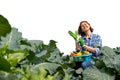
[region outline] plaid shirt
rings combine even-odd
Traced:
[[[85,36],[81,36],[82,39],[83,37],[85,44],[85,45],[90,46],[94,48],[95,48],[96,52],[94,55],[95,56],[99,56],[97,55],[101,54],[100,48],[102,48],[102,40],[100,36],[101,35],[95,34],[92,33],[90,37],[89,37],[87,40]],[[83,47],[82,50],[85,50]]]

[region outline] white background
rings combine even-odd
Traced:
[[[19,31],[23,33],[22,34],[23,38],[27,38],[29,40],[40,40],[44,41],[45,44],[49,44],[49,40],[53,40],[57,41],[57,46],[60,50],[60,51],[66,53],[64,54],[68,54],[72,51],[76,49],[75,48],[74,40],[69,36],[68,31],[68,30],[72,30],[73,31],[77,30],[79,25],[80,21],[85,20],[89,22],[94,29],[94,33],[101,35],[103,43],[103,46],[108,46],[113,48],[115,47],[119,47],[120,45],[120,35],[119,37],[120,31],[120,5],[119,0],[0,0],[0,14],[7,18],[12,27],[18,28]]]

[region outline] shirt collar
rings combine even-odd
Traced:
[[[92,37],[93,33],[91,33],[90,37],[87,39],[92,39]],[[86,39],[86,38],[85,34],[84,36],[81,37],[85,39]]]

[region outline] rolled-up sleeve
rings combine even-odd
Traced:
[[[98,57],[101,53],[102,44],[102,40],[100,36],[98,35],[97,34],[96,43],[97,45],[95,47],[95,52],[96,50],[95,56]]]
[[[96,53],[95,54],[96,58],[97,57],[101,54],[101,52],[100,48],[95,48]]]

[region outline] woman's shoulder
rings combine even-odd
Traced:
[[[92,35],[97,36],[101,36],[98,34],[92,33]]]
[[[92,37],[102,37],[98,34],[92,33]]]

